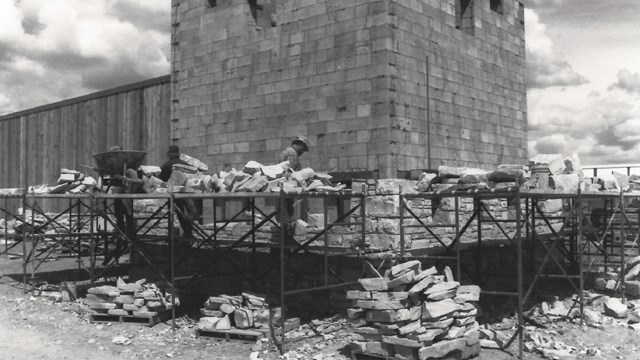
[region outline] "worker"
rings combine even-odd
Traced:
[[[116,220],[116,227],[130,240],[135,242],[136,236],[136,223],[133,212],[133,200],[120,198],[114,198],[114,212]],[[136,188],[126,180],[131,172],[135,173],[135,169],[126,168],[124,173],[118,173],[122,171],[119,160],[115,155],[107,159],[108,163],[107,168],[115,172],[110,179],[110,189],[113,194],[125,194],[136,193]],[[132,263],[134,254],[133,247],[129,247],[129,243],[120,234],[116,235],[115,249],[110,255],[108,251],[105,251],[106,255],[103,262],[104,265],[108,264],[111,259],[119,259],[122,254],[129,248]],[[110,152],[122,151],[121,146],[115,145],[109,148]]]
[[[292,140],[291,146],[282,151],[281,156],[281,161],[289,161],[289,166],[293,171],[297,171],[301,170],[301,165],[299,161],[299,157],[303,155],[304,153],[309,151],[308,142],[307,138],[303,136],[298,136]]]
[[[193,225],[192,221],[196,219],[199,215],[192,199],[176,199],[175,204],[178,209],[177,214],[178,219],[183,232],[183,239],[194,239],[193,230]],[[180,159],[180,148],[176,145],[170,145],[167,153],[168,161],[161,166],[161,171],[158,178],[164,182],[168,182],[173,172],[173,165],[177,164],[190,165],[186,162]]]
[[[288,161],[291,170],[298,171],[302,169],[299,159],[300,156],[309,151],[308,142],[307,138],[304,136],[298,136],[293,139],[290,146],[281,152],[281,161]],[[283,215],[283,225],[285,229],[285,242],[292,243],[295,230],[295,225],[293,220],[294,214],[294,198],[285,198],[285,207]]]

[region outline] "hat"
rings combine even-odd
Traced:
[[[296,143],[300,144],[304,146],[304,151],[309,151],[308,140],[305,136],[297,136],[296,138],[292,140],[292,144],[296,144]]]
[[[170,145],[167,154],[170,155],[179,155],[180,151],[179,147],[176,145]]]
[[[115,146],[111,146],[109,150],[110,151],[120,151],[122,150],[120,146],[116,145]]]

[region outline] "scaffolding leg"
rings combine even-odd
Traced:
[[[280,233],[279,245],[280,267],[280,295],[281,317],[281,341],[280,352],[283,356],[285,352],[286,335],[285,328],[286,315],[285,296],[285,223],[285,203],[284,192],[281,188],[280,193]]]
[[[175,284],[175,266],[174,262],[175,252],[175,240],[173,228],[173,214],[174,210],[175,199],[173,194],[171,194],[170,201],[169,222],[168,226],[170,245],[170,260],[169,258],[170,266],[171,289],[172,293],[171,295],[172,311],[172,330],[175,331],[176,330],[175,297],[177,296]]]
[[[516,191],[515,205],[516,207],[516,228],[517,250],[517,264],[518,308],[518,315],[519,359],[523,358],[524,339],[523,302],[523,276],[522,255],[521,222],[521,215],[520,211],[521,207],[521,200],[519,187]]]

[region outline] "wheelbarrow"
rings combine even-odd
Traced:
[[[126,175],[126,171],[129,169],[138,169],[146,156],[146,152],[142,151],[126,150],[119,150],[115,151],[110,151],[93,155],[94,160],[95,158],[96,167],[92,167],[84,165],[82,166],[97,172],[102,180],[102,185],[107,187],[118,184]]]

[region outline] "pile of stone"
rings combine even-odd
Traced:
[[[539,154],[530,160],[529,165],[511,164],[503,164],[492,170],[463,167],[440,166],[437,173],[422,173],[414,189],[420,192],[425,192],[449,190],[475,190],[512,188],[517,186],[523,189],[550,192],[576,193],[579,187],[582,192],[618,191],[640,191],[640,175],[629,175],[613,172],[608,174],[604,173],[596,177],[589,177],[584,174],[578,157],[575,153],[568,156],[557,154]]]
[[[88,289],[86,299],[88,304],[94,315],[131,316],[141,318],[149,318],[154,317],[165,311],[169,310],[173,307],[170,293],[163,293],[157,285],[153,283],[146,283],[145,278],[132,283],[127,283],[119,277],[115,286],[106,285],[90,288]],[[177,307],[180,303],[178,298],[172,299]]]
[[[285,193],[297,193],[314,191],[317,192],[334,192],[343,190],[346,185],[341,185],[333,186],[330,181],[332,177],[330,175],[316,172],[312,168],[307,168],[297,171],[291,171],[288,161],[279,164],[266,166],[254,161],[249,161],[241,171],[233,169],[229,172],[221,172],[219,177],[222,181],[221,191],[226,192],[278,192],[282,189]]]
[[[281,317],[281,312],[280,308],[270,308],[264,296],[244,292],[238,296],[234,296],[224,295],[209,297],[200,311],[202,316],[197,324],[198,330],[211,331],[223,331],[239,329],[244,330],[254,329],[264,332],[269,331],[270,327],[270,320],[273,325],[278,325]],[[297,325],[299,327],[299,319]]]
[[[440,166],[437,174],[433,173],[422,173],[416,185],[416,189],[421,192],[452,190],[462,190],[505,189],[523,185],[529,176],[529,171],[527,167],[522,165],[500,165],[496,170],[490,171],[474,168],[460,167]]]
[[[40,194],[84,194],[93,192],[97,184],[96,180],[90,176],[86,176],[78,171],[62,168],[61,173],[55,185],[42,185],[30,186],[28,190],[29,193]]]
[[[409,261],[391,267],[383,276],[360,279],[363,291],[348,291],[347,298],[353,301],[353,308],[348,309],[348,317],[354,320],[362,319],[366,322],[365,326],[354,329],[356,338],[351,344],[353,352],[379,356],[394,357],[400,359],[449,359],[451,355],[466,359],[476,355],[480,352],[479,326],[476,321],[477,309],[475,304],[479,299],[481,289],[477,286],[462,286],[454,280],[451,270],[447,267],[443,275],[439,275],[435,267],[422,270],[420,261]]]

